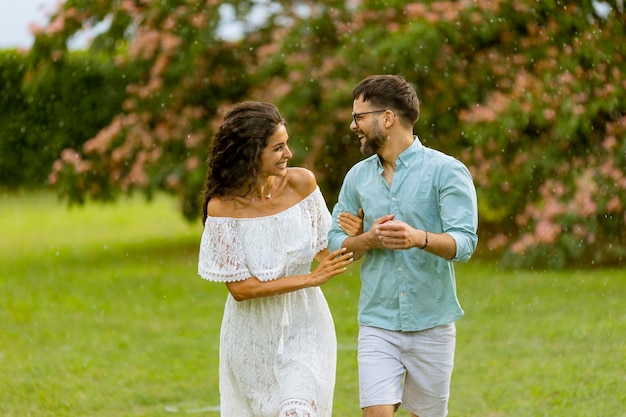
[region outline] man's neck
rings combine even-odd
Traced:
[[[395,170],[396,162],[398,156],[408,149],[414,143],[414,137],[412,133],[410,135],[406,134],[399,136],[391,136],[384,147],[379,154],[379,156],[381,163],[385,169],[390,169]]]

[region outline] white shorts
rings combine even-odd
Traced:
[[[455,322],[426,330],[415,332],[390,331],[366,326],[360,327],[358,341],[358,357],[360,404],[361,408],[378,405],[400,405],[412,413],[421,417],[443,417],[447,415],[451,376],[453,368],[456,336]]]

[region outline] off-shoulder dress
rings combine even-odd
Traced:
[[[333,320],[326,300],[319,286],[279,295],[264,297],[237,302],[229,293],[225,305],[220,334],[219,373],[220,405],[221,417],[331,417],[336,367],[336,338]],[[255,277],[263,282],[289,276],[309,273],[315,255],[327,246],[327,234],[331,219],[320,189],[317,189],[295,205],[275,215],[253,218],[207,217],[201,240],[198,269],[199,276],[208,280],[222,283]]]

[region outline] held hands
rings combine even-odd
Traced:
[[[391,249],[407,249],[415,247],[419,247],[424,245],[424,232],[416,229],[403,222],[391,220],[377,225],[375,232],[384,248]]]
[[[347,266],[354,261],[352,252],[346,252],[346,248],[342,248],[332,252],[328,256],[324,258],[310,275],[312,280],[311,284],[314,286],[318,286],[328,281],[336,275],[344,272],[347,270]]]
[[[369,248],[403,249],[407,249],[415,247],[422,249],[428,244],[425,231],[418,230],[403,222],[394,220],[395,215],[389,214],[378,218],[363,237],[367,238]],[[362,208],[358,208],[358,216],[348,212],[343,212],[339,213],[337,220],[339,227],[350,237],[358,236],[364,234],[363,223],[364,214]]]
[[[368,231],[364,232],[364,213],[362,208],[358,208],[358,216],[348,212],[343,212],[339,213],[337,221],[340,228],[350,237],[361,236],[366,248],[370,249],[379,248],[385,248],[385,247],[377,231],[380,225],[393,220],[395,216],[394,214],[385,215],[380,217],[375,220],[372,226]],[[358,257],[362,256],[361,252]]]

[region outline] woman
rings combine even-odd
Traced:
[[[330,226],[330,215],[313,174],[304,168],[287,168],[287,162],[292,156],[284,121],[274,105],[258,102],[245,102],[237,105],[226,115],[211,144],[203,214],[204,231],[201,240],[198,272],[204,279],[225,283],[229,291],[226,302],[220,335],[220,407],[222,417],[331,417],[336,365],[336,339],[333,321],[326,301],[319,286],[345,270],[354,259],[343,249],[330,253],[327,248],[327,232]],[[320,262],[311,273],[313,258]]]

